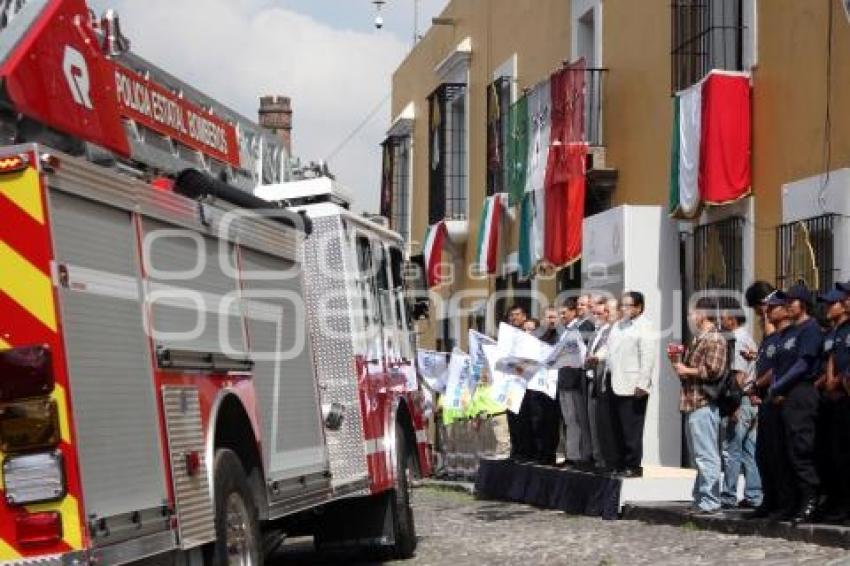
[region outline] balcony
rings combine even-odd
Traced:
[[[586,207],[586,213],[590,215],[605,210],[611,206],[611,198],[616,185],[618,174],[617,170],[606,165],[606,150],[603,132],[603,120],[606,80],[610,69],[604,68],[589,68],[584,70],[585,76],[585,113],[584,117],[585,133],[585,138],[589,145],[587,163],[587,183],[588,189]]]

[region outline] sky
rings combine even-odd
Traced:
[[[350,188],[355,197],[352,210],[378,212],[381,159],[380,144],[389,125],[391,75],[411,47],[413,38],[414,0],[388,0],[380,13],[386,22],[382,30],[375,29],[376,6],[369,0],[88,0],[97,14],[114,7],[120,15],[123,34],[130,39],[133,51],[251,119],[256,120],[259,96],[266,94],[283,94],[293,98],[293,154],[304,162],[326,160],[339,181]],[[432,18],[442,10],[448,0],[420,0],[420,33],[424,33]]]

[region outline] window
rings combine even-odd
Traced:
[[[490,196],[494,194],[506,191],[504,170],[505,164],[505,150],[508,132],[508,115],[511,98],[511,77],[501,77],[488,86],[487,110],[488,114],[487,133],[487,161],[486,165],[487,175],[487,195]]]
[[[777,287],[786,287],[802,281],[813,290],[823,292],[834,286],[837,270],[835,263],[835,245],[834,234],[840,217],[832,213],[779,226],[777,230]]]
[[[694,232],[694,291],[702,291],[710,289],[721,289],[743,291],[743,237],[744,219],[740,217],[732,217],[718,221],[697,226]]]
[[[399,233],[405,242],[409,242],[410,230],[410,217],[409,213],[410,191],[410,159],[411,141],[408,135],[402,136],[390,136],[383,143],[383,168],[381,186],[381,215],[389,219],[391,228]]]
[[[671,87],[674,92],[685,88],[699,81],[712,69],[721,69],[739,71],[744,69],[744,49],[743,0],[673,0],[671,8],[672,22],[672,48],[671,57],[672,83]]]
[[[358,285],[360,292],[362,313],[363,337],[367,344],[367,359],[380,359],[383,355],[380,314],[377,297],[377,292],[375,276],[376,272],[373,262],[373,256],[371,246],[368,238],[364,236],[358,236],[356,240],[356,252],[359,271],[358,278]]]
[[[409,202],[410,198],[410,136],[394,138],[393,151],[393,169],[390,227],[400,234],[405,243],[409,242],[410,230]]]
[[[429,199],[429,225],[444,219],[465,219],[467,194],[466,147],[466,85],[457,83],[447,83],[440,86],[429,98]]]

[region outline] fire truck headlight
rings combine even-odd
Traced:
[[[0,451],[7,453],[55,447],[59,443],[60,437],[60,431],[57,404],[53,399],[37,399],[10,404],[0,408]]]
[[[4,489],[7,502],[11,505],[20,505],[59,499],[65,496],[66,490],[62,453],[55,451],[50,452],[8,457],[3,462]]]

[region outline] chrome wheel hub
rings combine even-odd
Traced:
[[[248,509],[239,493],[231,493],[227,499],[226,512],[226,545],[229,566],[254,566],[257,562],[256,556],[258,552],[257,541],[251,528],[251,520]]]

